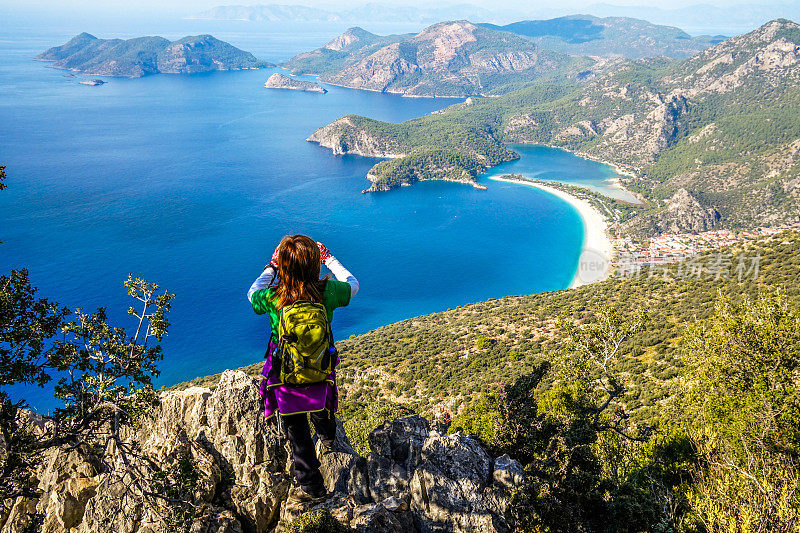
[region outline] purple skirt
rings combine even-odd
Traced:
[[[319,411],[326,409],[334,414],[338,409],[338,391],[335,371],[331,372],[325,381],[307,385],[288,385],[281,382],[279,368],[273,364],[276,345],[270,341],[266,359],[262,371],[263,378],[258,389],[264,401],[264,415],[267,419],[277,413],[285,415]],[[337,356],[336,365],[339,361]]]

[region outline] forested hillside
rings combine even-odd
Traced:
[[[473,161],[466,165],[451,164],[450,174],[463,169],[465,182],[475,178],[477,168],[487,168],[513,157],[502,146],[510,142],[552,145],[630,167],[638,177],[625,179],[628,186],[652,199],[652,208],[629,225],[631,233],[646,233],[666,201],[683,188],[704,205],[721,213],[720,224],[727,227],[746,227],[784,222],[800,213],[800,115],[795,111],[800,103],[800,25],[780,19],[766,24],[754,32],[727,40],[687,60],[647,59],[621,62],[608,67],[596,79],[583,84],[577,82],[541,83],[494,99],[470,99],[434,115],[394,125],[351,116],[319,129],[309,139],[345,154],[353,147],[393,147],[395,155],[409,155],[435,150],[468,156]],[[379,189],[430,177],[415,164],[401,160],[376,165],[369,174]]]
[[[543,48],[555,50],[573,55],[604,56],[618,56],[633,58],[666,56],[678,58],[686,58],[723,40],[721,36],[702,36],[692,37],[679,28],[654,24],[647,21],[626,17],[611,17],[601,18],[589,15],[571,15],[547,20],[525,20],[501,26],[490,24],[480,24],[486,27],[509,32],[528,38]]]

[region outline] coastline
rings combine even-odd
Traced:
[[[584,239],[577,269],[569,288],[573,288],[606,279],[609,274],[613,248],[611,239],[608,233],[608,219],[596,209],[587,201],[574,196],[561,190],[541,184],[497,177],[488,177],[494,181],[513,183],[537,188],[554,195],[565,201],[578,211],[584,226]]]

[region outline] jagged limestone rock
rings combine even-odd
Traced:
[[[143,428],[141,434],[144,449],[153,452],[162,449],[179,427],[183,429],[189,438],[197,440],[214,458],[224,475],[231,478],[230,498],[231,504],[242,521],[245,528],[259,533],[268,531],[278,519],[281,501],[285,499],[291,480],[287,467],[288,458],[284,439],[272,424],[267,424],[263,417],[261,402],[255,380],[242,371],[225,371],[216,390],[199,387],[164,394],[159,410]]]
[[[422,532],[448,532],[507,531],[508,527],[497,504],[495,495],[486,491],[491,478],[492,460],[474,438],[457,433],[449,436],[432,435],[425,443],[410,483],[411,507],[417,516]]]
[[[0,533],[17,533],[23,531],[33,523],[35,519],[38,500],[34,498],[24,497],[21,496],[16,499],[11,506],[10,511],[2,528]]]
[[[55,533],[69,530],[79,525],[83,518],[86,504],[96,493],[99,482],[97,478],[71,478],[57,485],[48,500],[48,506],[44,509],[45,521],[41,529],[43,533]]]
[[[196,387],[162,394],[162,402],[137,432],[125,432],[122,441],[109,440],[102,464],[87,447],[48,449],[37,475],[42,495],[40,499],[21,499],[7,503],[8,517],[0,533],[20,532],[38,512],[45,517],[42,531],[138,533],[164,533],[170,530],[171,508],[163,501],[145,497],[158,471],[168,472],[189,457],[197,476],[192,497],[200,507],[189,528],[192,533],[280,532],[305,511],[326,508],[342,525],[363,533],[398,531],[506,531],[504,516],[515,484],[523,481],[521,466],[506,456],[493,461],[473,438],[458,434],[447,436],[431,430],[428,421],[416,415],[386,422],[368,436],[372,452],[365,459],[354,451],[339,422],[337,426],[337,440],[332,452],[325,453],[320,444],[317,450],[330,496],[322,501],[301,502],[289,495],[292,478],[291,459],[285,438],[264,418],[255,380],[240,371],[225,371],[216,390]]]
[[[378,501],[394,496],[403,499],[407,500],[410,496],[408,485],[409,480],[409,476],[404,466],[394,463],[390,458],[383,457],[373,452],[368,455],[367,460],[368,475],[370,486],[370,490],[373,500]]]
[[[353,509],[353,517],[349,524],[351,528],[361,533],[380,533],[411,532],[415,530],[412,514],[407,503],[391,497],[381,502],[363,505]]]
[[[190,533],[244,533],[241,524],[236,518],[231,511],[212,506],[209,506],[201,516],[194,520],[190,528]]]
[[[368,437],[369,446],[373,453],[388,459],[404,467],[405,471],[413,471],[415,465],[426,440],[430,435],[429,424],[425,419],[417,415],[412,415],[387,422],[370,433]]]

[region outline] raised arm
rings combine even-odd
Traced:
[[[252,284],[247,293],[248,300],[252,302],[252,296],[257,290],[264,289],[270,286],[277,273],[277,268],[273,265],[269,263],[259,277]]]
[[[355,296],[359,289],[359,283],[355,276],[348,271],[330,252],[321,242],[316,242],[320,250],[320,256],[321,260],[325,265],[333,274],[335,278],[339,281],[347,282],[351,288],[351,298]]]
[[[248,302],[249,300],[252,304],[252,296],[257,290],[268,288],[278,274],[278,247],[276,247],[269,264],[265,268],[261,274],[253,283],[247,293]]]

